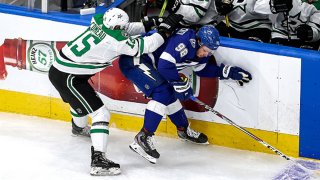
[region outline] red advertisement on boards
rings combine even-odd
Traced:
[[[55,60],[56,54],[67,42],[63,42],[30,40],[24,40],[20,38],[18,39],[6,39],[4,43],[0,47],[0,79],[5,80],[6,76],[11,76],[7,72],[5,66],[12,66],[22,70],[35,71],[41,73],[47,73],[54,60]],[[141,103],[146,103],[150,100],[144,97],[143,93],[137,91],[133,84],[123,76],[118,66],[118,62],[117,60],[113,62],[113,66],[109,67],[98,73],[92,78],[91,84],[95,90],[108,97],[115,100],[127,101]],[[210,78],[196,77],[193,73],[184,75],[191,77],[193,84],[193,90],[195,91],[195,95],[202,101],[209,105],[214,106],[216,102],[218,94],[218,78]],[[197,104],[191,101],[187,101],[182,103],[187,110],[191,110],[197,112],[203,112],[204,108]]]

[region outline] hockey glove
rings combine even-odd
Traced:
[[[220,78],[221,79],[227,79],[231,78],[231,79],[236,81],[239,86],[243,86],[244,83],[248,83],[252,78],[251,74],[248,72],[239,67],[235,67],[227,65],[221,64],[220,68],[222,72]]]
[[[301,24],[303,25],[299,25],[296,29],[297,33],[297,36],[300,40],[305,41],[311,41],[313,38],[313,32],[312,28],[309,25],[305,24]]]
[[[269,3],[271,12],[274,14],[282,12],[289,12],[292,8],[293,7],[292,0],[270,0],[270,2]]]
[[[191,84],[188,78],[185,77],[185,78],[180,81],[175,82],[171,82],[172,85],[175,91],[175,95],[179,100],[183,101],[187,100],[193,95],[193,91],[191,87]]]
[[[229,13],[233,10],[233,0],[215,0],[216,7],[217,11],[219,14],[219,15],[223,15],[223,16],[228,14]]]
[[[150,16],[152,17],[145,16],[142,20],[143,26],[144,24],[145,30],[146,32],[151,30],[151,29],[160,25],[160,23],[161,23],[165,20],[161,17],[155,16]]]
[[[93,0],[88,0],[83,3],[83,8],[89,8],[96,7],[97,6],[97,2]]]
[[[165,40],[172,34],[179,24],[179,23],[183,18],[183,16],[179,14],[170,14],[167,18],[166,17],[162,23],[161,22],[158,28],[158,32],[163,38]]]

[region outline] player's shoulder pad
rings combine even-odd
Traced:
[[[196,32],[192,29],[186,28],[181,28],[177,30],[176,31],[176,32],[172,35],[170,39],[171,43],[175,43],[173,44],[184,42],[182,43],[187,43],[185,42],[191,40],[189,39],[194,39],[195,41],[195,36]]]
[[[174,33],[181,36],[189,36],[195,34],[195,31],[193,29],[187,28],[181,28],[179,29]]]
[[[96,22],[94,23],[101,25],[99,24],[103,24],[103,14],[97,14],[93,16],[91,20],[91,24],[92,22]]]
[[[180,42],[184,43],[189,49],[192,48],[190,49],[195,49],[196,47],[196,34],[195,30],[188,28],[183,28],[179,29],[176,33],[179,38]]]

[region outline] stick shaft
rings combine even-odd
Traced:
[[[159,17],[162,17],[164,14],[167,4],[168,0],[165,0],[162,7],[160,12]]]
[[[204,103],[198,99],[194,97],[191,97],[192,100],[203,106],[204,106],[204,108],[212,112],[216,115],[222,119],[226,121],[230,124],[243,132],[261,144],[271,150],[278,155],[282,157],[287,160],[292,160],[292,159],[274,147],[264,141],[253,134],[242,127],[235,123],[231,120],[222,114],[215,110],[211,107]]]

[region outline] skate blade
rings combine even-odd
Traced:
[[[191,140],[179,138],[180,140],[185,142],[189,142],[193,144],[202,145],[209,145],[209,142],[207,141],[204,143],[199,143],[191,141]]]
[[[157,159],[149,155],[135,142],[134,142],[129,145],[130,149],[138,154],[150,162],[150,163],[155,164],[156,164],[157,160]]]
[[[74,137],[89,137],[89,138],[92,136],[85,134],[76,134],[72,132],[71,131],[71,136]]]
[[[78,137],[79,135],[71,133],[71,136],[74,137]]]
[[[99,167],[92,167],[90,173],[90,175],[95,176],[110,176],[119,175],[121,172],[120,168],[112,168],[106,169]]]

